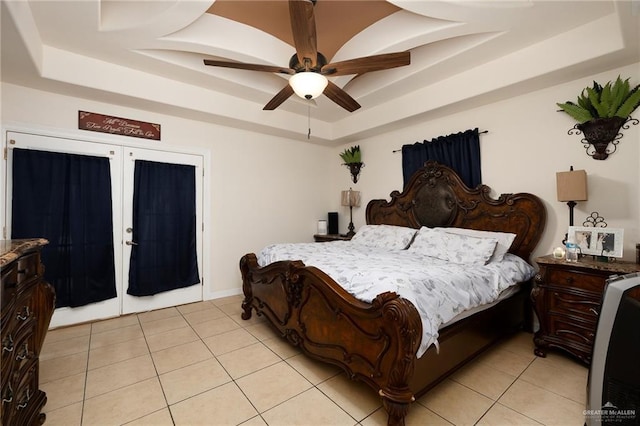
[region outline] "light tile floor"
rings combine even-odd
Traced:
[[[265,322],[255,316],[247,322],[240,318],[241,295],[187,305],[48,331],[41,357],[40,387],[47,393],[48,401],[44,409],[48,426],[155,425],[385,425],[387,417],[375,392],[364,385],[347,379],[339,370],[308,358],[277,336]],[[532,334],[520,333],[497,346],[417,400],[406,419],[408,425],[582,425],[587,375],[587,368],[557,352],[540,359],[533,356]]]

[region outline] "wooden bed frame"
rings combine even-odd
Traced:
[[[411,402],[501,338],[526,325],[531,317],[529,305],[530,282],[524,283],[517,294],[487,309],[440,330],[438,355],[433,345],[420,359],[415,357],[422,335],[422,326],[418,312],[411,303],[391,292],[380,294],[370,303],[362,302],[351,295],[320,269],[305,266],[301,261],[281,261],[260,268],[255,254],[246,254],[240,261],[244,295],[242,319],[250,319],[253,310],[272,324],[280,335],[312,357],[341,367],[349,377],[366,383],[379,393],[387,413],[389,425],[403,425]],[[402,193],[391,192],[391,201],[373,200],[367,205],[366,218],[368,224],[390,224],[416,228],[444,226],[516,233],[517,235],[509,251],[528,261],[543,231],[546,219],[546,211],[540,198],[528,193],[502,194],[497,200],[490,197],[490,188],[484,185],[469,190],[452,169],[434,162],[428,162],[412,178]]]

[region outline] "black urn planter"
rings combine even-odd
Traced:
[[[586,122],[575,125],[575,128],[581,131],[584,135],[583,142],[587,148],[587,153],[597,160],[605,160],[615,149],[609,152],[607,149],[610,143],[614,142],[614,146],[621,135],[618,137],[621,126],[627,121],[627,118],[617,117],[607,117],[603,118],[596,118]],[[587,143],[591,145],[595,151],[589,154],[589,149]]]
[[[360,162],[356,162],[352,163],[344,163],[350,170],[350,171],[352,178],[353,183],[357,183],[360,172],[362,167],[364,167],[364,163]]]

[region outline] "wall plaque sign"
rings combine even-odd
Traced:
[[[78,123],[79,129],[91,131],[107,133],[156,140],[160,140],[160,124],[151,123],[117,117],[108,116],[90,112],[78,111]]]

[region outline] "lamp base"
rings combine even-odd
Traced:
[[[578,204],[574,201],[568,201],[566,204],[568,205],[569,211],[569,227],[574,226],[574,207]],[[568,240],[568,233],[565,233],[564,239],[562,241],[563,246],[566,246],[566,244]]]
[[[349,232],[347,232],[346,236],[351,237],[354,235],[355,235],[355,227],[352,221],[350,221],[348,228]]]

